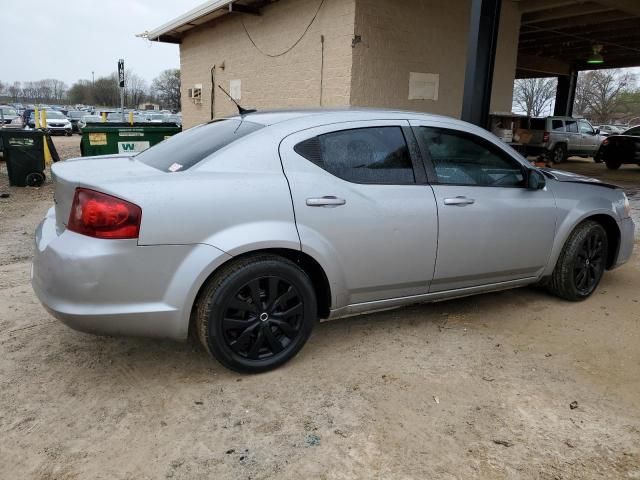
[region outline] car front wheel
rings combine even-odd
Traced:
[[[608,241],[606,232],[600,224],[594,221],[585,221],[576,227],[567,240],[559,257],[548,287],[553,294],[570,301],[579,301],[587,298],[594,292],[602,277],[606,266],[608,247]]]
[[[260,373],[276,368],[294,357],[307,341],[317,320],[317,310],[316,297],[312,282],[304,271],[291,261],[274,255],[259,255],[240,260],[224,267],[210,279],[198,300],[196,312],[196,328],[200,340],[210,354],[228,368],[245,373]]]

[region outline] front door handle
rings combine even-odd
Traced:
[[[456,206],[464,206],[471,205],[475,203],[475,200],[464,196],[457,196],[459,197],[450,198],[446,198],[444,199],[444,203],[445,205]]]
[[[347,204],[345,199],[338,198],[334,196],[326,196],[318,198],[308,198],[306,201],[306,205],[312,207],[322,207],[333,208]]]

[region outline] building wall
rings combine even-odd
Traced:
[[[325,0],[315,22],[296,47],[286,54],[273,58],[265,54],[278,54],[290,48],[301,36],[316,12],[321,0],[281,0],[264,8],[261,16],[236,14],[228,15],[190,31],[184,38],[180,48],[181,60],[183,121],[185,128],[210,120],[212,107],[211,69],[215,65],[215,83],[229,91],[231,80],[241,80],[241,105],[261,109],[295,107],[311,107],[324,106],[347,106],[350,101],[352,51],[356,0]],[[236,113],[235,107],[219,89],[214,89],[213,111],[216,118]],[[195,104],[187,95],[187,90],[197,84],[203,84],[202,104]],[[242,24],[242,21],[258,48],[252,44]],[[323,63],[321,35],[325,37]],[[321,92],[321,69],[323,87]],[[224,62],[224,69],[219,68]]]
[[[400,1],[380,0],[357,0],[355,27],[355,34],[361,36],[361,41],[354,47],[351,89],[351,104],[359,106],[373,106],[414,110],[459,117],[461,113],[465,72],[470,9],[471,0],[404,0]],[[503,1],[491,107],[492,111],[511,111],[513,84],[516,66],[520,14],[516,1]],[[409,100],[409,72],[439,74],[438,100]]]

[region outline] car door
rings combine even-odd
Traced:
[[[567,149],[570,155],[573,154],[578,154],[582,153],[583,149],[582,140],[579,132],[578,125],[576,120],[565,120],[565,127],[567,135]]]
[[[578,124],[581,140],[582,149],[581,150],[583,154],[594,155],[599,146],[600,138],[595,132],[595,131],[591,125],[587,121],[583,120],[579,120]]]
[[[427,184],[424,166],[410,151],[419,152],[407,120],[391,121],[364,121],[333,124],[299,132],[284,139],[279,148],[285,174],[289,182],[302,249],[321,262],[328,272],[334,294],[334,308],[352,304],[396,298],[427,293],[433,275],[437,243],[437,213],[433,191]]]
[[[511,154],[485,137],[463,131],[449,124],[439,124],[411,121],[423,155],[427,160],[427,173],[437,201],[439,224],[437,260],[430,293],[532,278],[539,276],[547,263],[555,235],[556,219],[556,204],[552,193],[549,189],[530,190],[525,187],[528,168]]]

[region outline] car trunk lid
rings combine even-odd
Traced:
[[[54,184],[54,198],[56,217],[56,228],[59,235],[66,229],[76,188],[82,187],[113,195],[122,196],[118,193],[111,190],[110,185],[122,180],[133,180],[166,175],[159,171],[136,160],[134,154],[128,155],[109,155],[74,159],[56,163],[52,168],[52,177]]]

